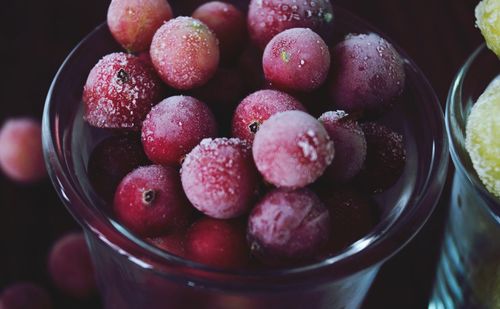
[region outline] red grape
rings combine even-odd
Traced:
[[[13,180],[23,183],[28,183],[37,181],[45,177],[47,173],[44,161],[42,146],[42,140],[40,122],[27,118],[14,118],[6,121],[0,131],[0,169],[9,177]]]
[[[112,34],[117,41],[129,52],[139,52],[149,49],[153,36],[157,29],[166,21],[170,20],[173,16],[172,10],[167,0],[112,0],[109,7],[107,15],[107,23]]]
[[[368,114],[376,114],[390,106],[396,97],[403,92],[405,84],[405,73],[403,60],[391,44],[376,34],[349,35],[333,49],[332,56],[333,61],[332,78],[330,84],[330,94],[338,109],[345,110],[349,112],[364,112]]]
[[[237,139],[218,138],[216,139],[205,139],[187,155],[182,167],[181,174],[182,184],[188,198],[197,209],[209,216],[220,219],[224,219],[237,217],[250,210],[258,188],[258,173],[252,159],[250,146],[244,141]]]
[[[261,90],[248,95],[238,106],[234,114],[232,124],[232,136],[245,140],[250,143],[252,143],[257,132],[262,124],[273,115],[277,113],[289,110],[298,110],[305,111],[305,109],[300,102],[286,93],[275,90]]]
[[[158,103],[163,93],[162,84],[154,72],[154,70],[137,57],[129,54],[121,53],[112,53],[102,58],[91,71],[85,84],[83,93],[84,109],[84,118],[90,125],[101,128],[125,128],[138,130],[144,118],[154,104]]]
[[[217,127],[214,116],[206,104],[192,97],[186,96],[174,96],[166,99],[153,108],[144,121],[142,131],[142,142],[147,156],[154,162],[158,164],[179,164],[186,154],[190,152],[203,138],[212,137],[216,135],[217,131]]]
[[[206,24],[216,35],[219,40],[221,61],[227,62],[236,58],[241,52],[246,40],[246,22],[245,15],[237,8],[231,4],[218,1],[212,1],[202,5],[195,10],[192,16]]]
[[[273,86],[281,89],[295,91],[303,91],[307,92],[318,88],[326,79],[330,66],[330,56],[328,47],[319,35],[307,28],[293,28],[282,32],[276,35],[269,43],[266,47],[263,56],[263,66],[265,77]]]
[[[328,211],[319,199],[312,191],[305,189],[290,191],[278,189],[266,195],[263,199],[252,211],[249,218],[247,237],[253,254],[266,263],[283,263],[283,260],[300,260],[314,256],[323,245],[328,241],[330,226],[330,220]]]
[[[219,220],[211,218],[202,218],[193,224],[188,231],[186,238],[186,249],[187,257],[197,262],[216,267],[227,268],[235,268],[242,267],[247,265],[250,257],[249,250],[245,237],[245,231],[244,226],[237,221],[227,220]]]
[[[272,38],[279,33],[285,30],[298,27],[309,28],[318,33],[327,41],[331,35],[333,28],[333,10],[329,0],[310,0],[306,1],[288,0],[252,0],[249,7],[248,18],[248,27],[252,41],[258,46],[263,49]]]
[[[274,115],[265,122],[255,136],[253,147],[253,155],[257,168],[267,181],[278,187],[293,189],[304,187],[316,181],[323,173],[334,158],[334,146],[322,124],[316,119],[304,112],[295,110],[282,112]]]
[[[219,62],[219,49],[217,37],[205,24],[198,20],[190,17],[178,17],[169,21],[159,28],[153,38],[150,50],[151,59],[155,68],[163,81],[174,88],[182,90],[186,90],[201,86],[207,82],[216,72]]]
[[[90,296],[95,292],[96,286],[93,265],[91,260],[89,251],[82,233],[73,233],[64,236],[55,243],[50,252],[48,262],[48,269],[54,283],[60,290],[73,297],[82,299]]]
[[[122,181],[118,187],[115,195],[114,204],[114,209],[117,217],[122,224],[141,236],[152,237],[161,235],[165,233],[174,231],[178,228],[185,227],[189,222],[192,211],[182,189],[179,175],[177,170],[171,167],[165,166],[154,165],[152,166],[142,167],[138,168],[127,175]]]

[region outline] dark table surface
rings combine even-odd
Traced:
[[[46,94],[52,78],[65,57],[81,38],[104,20],[109,0],[39,1],[5,1],[0,11],[0,124],[8,117],[26,115],[40,118]],[[474,8],[479,0],[336,0],[336,4],[348,9],[365,19],[388,35],[404,49],[423,71],[430,81],[444,106],[449,85],[458,69],[472,51],[480,44],[482,39],[474,24]],[[0,173],[0,290],[13,281],[26,280],[34,281],[49,287],[57,308],[99,308],[98,297],[84,301],[77,301],[63,296],[54,289],[46,273],[46,256],[52,242],[64,232],[78,228],[59,201],[48,180],[35,185],[21,186],[11,183]],[[426,308],[431,289],[447,205],[449,189],[448,183],[434,214],[416,238],[384,266],[376,280],[364,304],[365,308]]]

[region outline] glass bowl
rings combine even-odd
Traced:
[[[446,109],[446,123],[450,146],[450,152],[455,167],[450,202],[450,210],[434,287],[434,291],[429,308],[498,308],[500,304],[499,292],[500,288],[500,242],[500,200],[486,190],[474,169],[465,145],[467,119],[474,104],[492,80],[500,74],[500,59],[483,44],[470,57],[457,74],[450,89]]]
[[[98,142],[111,133],[89,127],[82,119],[82,89],[90,70],[101,57],[109,53],[120,50],[104,24],[90,33],[68,56],[55,77],[47,97],[43,121],[43,141],[47,165],[54,186],[67,208],[84,229],[95,267],[100,291],[106,308],[239,308],[356,308],[360,305],[381,265],[405,245],[419,231],[430,215],[443,189],[448,163],[448,150],[441,107],[435,93],[422,73],[400,48],[396,47],[404,59],[407,78],[405,93],[396,108],[380,121],[404,135],[407,153],[407,164],[399,181],[387,192],[377,197],[379,204],[384,206],[384,218],[372,232],[335,256],[307,266],[273,270],[231,270],[215,269],[186,260],[162,251],[139,239],[108,214],[104,201],[94,192],[86,174],[86,168],[91,150]],[[348,33],[380,32],[341,8],[334,7],[337,39]]]

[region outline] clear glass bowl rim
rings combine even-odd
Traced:
[[[107,25],[102,24],[84,38],[67,57],[56,74],[48,93],[45,105],[42,126],[43,144],[46,164],[50,177],[57,192],[67,208],[84,229],[108,244],[117,253],[125,256],[139,267],[156,272],[173,280],[201,284],[206,284],[223,289],[235,289],[239,287],[250,289],[284,288],[288,286],[308,286],[326,283],[341,279],[380,264],[395,254],[413,238],[427,221],[439,199],[444,186],[443,182],[448,165],[448,145],[446,136],[442,109],[436,94],[423,73],[401,48],[380,31],[354,15],[341,8],[334,6],[335,13],[345,17],[354,23],[373,30],[389,40],[407,62],[407,67],[418,75],[421,83],[420,87],[433,99],[427,102],[430,113],[429,117],[435,124],[436,131],[432,132],[433,153],[424,185],[412,207],[407,207],[396,222],[385,235],[362,250],[351,254],[341,254],[311,265],[289,269],[254,271],[237,271],[212,268],[176,257],[154,247],[124,230],[120,231],[109,223],[111,219],[87,206],[87,201],[79,192],[68,176],[69,172],[64,164],[65,151],[58,140],[60,132],[57,132],[51,106],[55,89],[62,71],[70,58],[94,33]],[[159,262],[161,268],[152,265]],[[144,263],[145,259],[155,263]]]
[[[450,147],[450,152],[452,160],[457,170],[465,175],[465,178],[475,190],[478,195],[488,203],[486,204],[496,208],[490,210],[500,217],[500,201],[487,190],[482,183],[477,174],[472,167],[472,162],[464,146],[466,131],[466,118],[468,115],[464,109],[463,99],[464,93],[463,86],[470,74],[471,70],[479,59],[486,53],[492,53],[484,42],[472,53],[457,73],[450,88],[447,100],[445,117],[445,121]]]

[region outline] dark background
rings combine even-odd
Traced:
[[[0,123],[11,116],[26,116],[41,117],[45,96],[55,73],[65,57],[80,39],[105,20],[109,0],[76,0],[26,1],[3,1],[0,12]],[[479,0],[336,0],[336,4],[348,9],[365,19],[388,35],[404,49],[423,71],[430,81],[444,106],[449,85],[457,70],[471,52],[480,44],[482,39],[474,24],[474,9]],[[21,186],[12,183],[0,174],[0,290],[13,281],[28,280],[37,282],[48,287],[58,308],[100,308],[98,297],[81,302],[66,297],[57,292],[50,283],[45,268],[47,252],[54,240],[66,231],[78,228],[59,201],[48,180],[35,185]],[[448,185],[433,216],[421,232],[408,246],[385,265],[370,292],[365,304],[365,308],[426,308],[431,289],[447,205]]]

